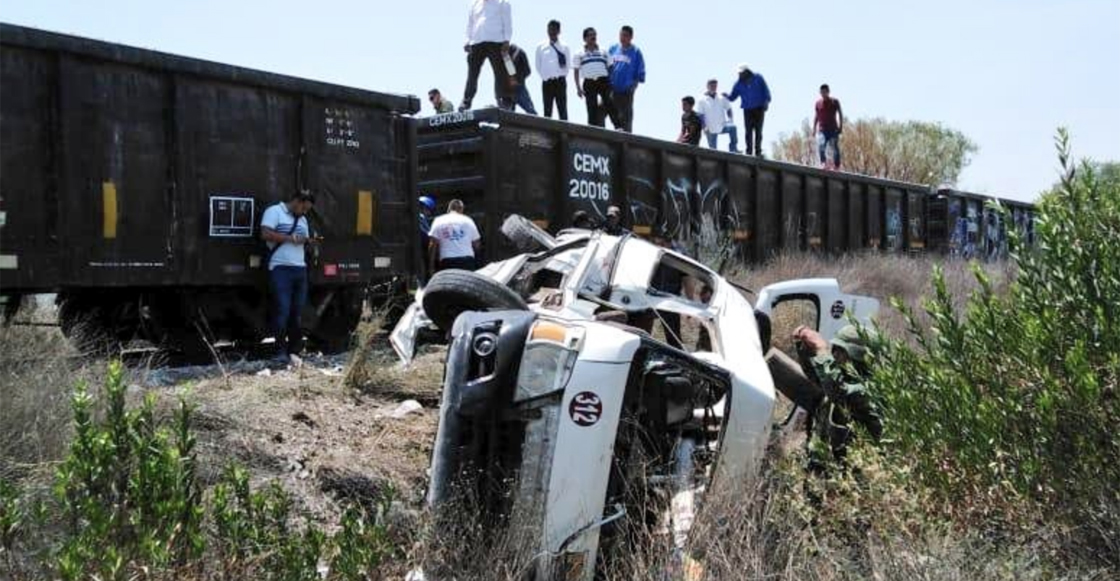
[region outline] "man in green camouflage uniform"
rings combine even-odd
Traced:
[[[841,329],[831,341],[827,342],[815,331],[806,327],[800,327],[793,333],[802,361],[807,361],[807,371],[812,371],[811,377],[822,389],[824,396],[811,412],[808,424],[808,439],[809,471],[823,473],[830,462],[843,462],[849,444],[854,436],[851,423],[859,424],[876,442],[881,435],[882,425],[877,410],[869,397],[865,384],[871,373],[867,365],[867,343],[854,326],[848,325]]]

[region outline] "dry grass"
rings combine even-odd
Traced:
[[[896,297],[920,315],[918,320],[923,321],[922,300],[931,293],[932,272],[935,265],[940,265],[944,270],[947,288],[958,301],[958,306],[963,306],[971,292],[978,287],[971,263],[933,255],[908,256],[879,254],[870,252],[832,257],[816,254],[792,253],[781,254],[765,264],[748,267],[730,276],[733,280],[755,291],[771,284],[788,280],[807,278],[837,278],[843,292],[874,297],[880,299],[881,307],[878,320],[883,330],[895,338],[905,338],[905,323],[900,314],[889,306],[889,299]],[[1008,263],[993,263],[980,265],[992,280],[996,292],[1002,292],[1013,275],[1012,266]],[[779,322],[775,320],[775,340],[779,339]]]
[[[0,327],[0,442],[0,478],[16,479],[49,469],[51,463],[61,458],[69,442],[70,426],[69,396],[76,382],[85,381],[92,387],[98,385],[95,372],[96,366],[79,358],[56,327],[12,325]],[[53,314],[53,309],[30,310],[20,311],[19,321],[46,322]]]

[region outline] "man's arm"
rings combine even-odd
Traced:
[[[764,99],[764,108],[768,108],[768,106],[771,100],[771,94],[767,84],[764,77],[758,74],[759,81],[761,82]]]
[[[543,56],[545,48],[545,44],[542,44],[537,47],[535,55],[535,59],[536,69],[539,71],[543,69],[542,62],[543,64]]]
[[[475,21],[476,19],[474,7],[474,3],[472,2],[469,7],[468,18],[466,29],[464,50],[468,52],[471,42],[471,36],[475,26]]]
[[[288,235],[278,232],[270,227],[262,226],[261,229],[261,237],[264,241],[279,244],[288,243],[297,244],[301,244],[305,241],[302,236],[295,234]]]
[[[837,99],[836,104],[838,120],[838,133],[842,133],[844,122],[844,118],[841,107],[840,103]]]
[[[740,83],[736,82],[733,86],[732,94],[723,94],[727,98],[729,104],[736,100],[740,97]]]
[[[439,242],[437,238],[431,237],[429,241],[428,252],[429,272],[433,274],[436,270],[437,262],[439,251]]]
[[[813,121],[811,131],[811,136],[816,136],[818,128],[820,124],[820,107],[815,103],[814,110]]]
[[[640,49],[635,49],[635,53],[637,64],[637,77],[638,83],[644,83],[646,80],[646,72],[645,67],[644,58]]]
[[[580,63],[573,61],[568,61],[573,63],[573,69],[574,81],[576,86],[577,94],[580,99],[584,98],[584,90],[583,92],[580,76]],[[577,58],[580,58],[580,55],[577,55]]]
[[[523,79],[531,76],[532,72],[528,58],[524,51],[520,51],[520,56],[518,64],[519,72],[522,76]]]
[[[275,206],[267,209],[262,217],[260,227],[262,240],[275,244],[292,243],[297,245],[306,242],[306,239],[296,234],[285,234],[276,230],[279,225],[279,212],[274,210]]]

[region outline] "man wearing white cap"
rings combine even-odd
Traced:
[[[771,100],[771,95],[768,87],[762,75],[752,71],[746,64],[738,66],[739,77],[733,88],[732,93],[726,97],[731,101],[741,98],[741,105],[744,114],[745,132],[744,138],[746,154],[762,156],[762,133],[765,114]]]

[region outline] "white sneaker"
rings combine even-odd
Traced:
[[[298,368],[302,367],[303,363],[302,358],[295,354],[289,354],[289,363],[292,368]]]

